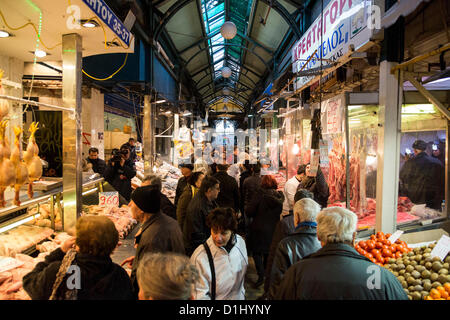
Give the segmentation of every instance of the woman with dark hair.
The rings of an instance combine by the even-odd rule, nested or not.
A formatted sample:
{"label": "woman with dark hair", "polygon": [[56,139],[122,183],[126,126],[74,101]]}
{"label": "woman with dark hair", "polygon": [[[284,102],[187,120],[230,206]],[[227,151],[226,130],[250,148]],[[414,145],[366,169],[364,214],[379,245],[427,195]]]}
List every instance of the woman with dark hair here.
{"label": "woman with dark hair", "polygon": [[188,205],[198,191],[205,176],[203,172],[199,171],[193,173],[188,179],[188,184],[183,191],[179,199],[177,206],[176,213],[176,217],[180,227],[182,231],[184,227],[184,222]]}
{"label": "woman with dark hair", "polygon": [[[46,257],[44,262],[37,263],[35,269],[23,277],[23,287],[33,300],[134,300],[131,281],[125,270],[111,260],[110,256],[118,243],[119,235],[112,221],[104,216],[83,216],[76,222],[76,236],[65,241],[61,247],[55,250]],[[75,284],[74,288],[69,288],[67,283]]]}
{"label": "woman with dark hair", "polygon": [[276,224],[280,219],[284,198],[283,193],[276,190],[278,186],[276,180],[270,175],[265,175],[261,180],[261,187],[260,192],[254,195],[246,210],[247,215],[253,219],[249,229],[248,247],[254,260],[257,271],[258,277],[255,287],[262,285],[264,281],[264,274],[272,238]]}
{"label": "woman with dark hair", "polygon": [[237,226],[237,221],[233,209],[229,208],[218,208],[211,211],[206,218],[206,224],[210,229],[211,235],[204,244],[197,247],[190,259],[191,263],[196,266],[200,273],[200,277],[197,283],[194,298],[198,300],[245,300],[245,295],[244,280],[248,262],[247,252],[245,242],[242,237],[236,234]]}

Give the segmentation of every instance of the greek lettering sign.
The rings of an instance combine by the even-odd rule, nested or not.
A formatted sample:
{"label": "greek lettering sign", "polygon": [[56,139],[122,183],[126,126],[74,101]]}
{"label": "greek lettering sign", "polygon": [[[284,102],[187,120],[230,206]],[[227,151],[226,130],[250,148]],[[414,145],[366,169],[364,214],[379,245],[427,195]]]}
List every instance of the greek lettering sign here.
{"label": "greek lettering sign", "polygon": [[119,38],[122,41],[128,46],[130,45],[131,34],[120,20],[114,13],[107,5],[103,0],[83,0],[84,3],[105,23]]}
{"label": "greek lettering sign", "polygon": [[[371,14],[372,0],[332,0],[323,12],[323,31],[322,28],[322,14],[318,17],[300,40],[296,42],[292,50],[293,73],[299,72],[317,48],[317,51],[305,67],[303,71],[319,67],[321,63],[320,58],[336,61],[349,51],[349,46],[353,44],[355,51],[368,42],[373,30],[367,26],[368,19]],[[315,77],[311,76],[299,77],[294,82],[294,89],[299,89]],[[327,65],[327,61],[322,64]]]}

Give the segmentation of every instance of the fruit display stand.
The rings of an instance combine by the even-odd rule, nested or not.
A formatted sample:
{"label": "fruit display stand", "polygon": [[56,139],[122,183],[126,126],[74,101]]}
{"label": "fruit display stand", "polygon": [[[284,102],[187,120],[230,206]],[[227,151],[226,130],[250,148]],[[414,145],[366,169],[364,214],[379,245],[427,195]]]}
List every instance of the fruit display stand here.
{"label": "fruit display stand", "polygon": [[448,235],[444,230],[439,229],[425,231],[402,235],[393,244],[387,239],[392,235],[379,232],[366,240],[359,241],[355,244],[355,248],[359,253],[378,265],[386,268],[396,276],[407,294],[410,300],[449,300],[450,277],[449,273],[450,255],[447,255],[443,260],[431,254],[435,246],[438,239],[443,235]]}

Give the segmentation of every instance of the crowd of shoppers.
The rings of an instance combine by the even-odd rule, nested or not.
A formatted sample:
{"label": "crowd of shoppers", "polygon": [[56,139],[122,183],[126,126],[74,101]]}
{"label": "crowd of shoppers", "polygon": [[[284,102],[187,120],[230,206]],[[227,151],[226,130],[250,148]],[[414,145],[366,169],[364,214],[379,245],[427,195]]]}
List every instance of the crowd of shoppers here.
{"label": "crowd of shoppers", "polygon": [[[110,256],[118,244],[118,233],[113,224],[107,217],[85,215],[77,221],[76,236],[68,240],[23,278],[23,286],[32,299],[99,299],[184,300],[193,299],[206,300],[245,299],[245,284],[250,255],[254,261],[258,277],[253,284],[258,289],[264,282],[264,294],[261,299],[408,299],[396,277],[380,267],[382,290],[368,290],[367,285],[367,268],[375,265],[353,249],[357,217],[352,211],[336,207],[326,208],[329,192],[322,172],[312,175],[308,164],[299,166],[297,174],[286,182],[283,192],[279,190],[276,179],[268,174],[261,175],[261,165],[244,160],[236,165],[216,164],[207,168],[185,164],[181,166],[182,177],[178,181],[174,205],[161,191],[163,181],[156,175],[147,176],[141,186],[132,191],[131,180],[136,174],[134,140],[130,141],[114,152],[112,158],[106,163],[98,157],[98,150],[91,147],[87,161],[91,163],[94,171],[100,174],[128,201],[133,218],[140,223],[135,239],[135,254],[121,262],[131,269],[130,277],[121,266],[112,262]],[[81,275],[81,289],[66,287],[67,270],[73,263],[79,267]]]}

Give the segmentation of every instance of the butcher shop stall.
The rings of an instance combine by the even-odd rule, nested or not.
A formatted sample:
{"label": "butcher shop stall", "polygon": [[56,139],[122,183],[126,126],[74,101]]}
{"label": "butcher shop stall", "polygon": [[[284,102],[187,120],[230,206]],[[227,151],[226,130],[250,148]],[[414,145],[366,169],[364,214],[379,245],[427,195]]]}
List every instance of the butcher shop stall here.
{"label": "butcher shop stall", "polygon": [[[312,104],[310,108],[300,106],[281,110],[279,118],[282,122],[280,134],[283,138],[280,148],[280,159],[286,171],[288,179],[294,176],[299,165],[319,161],[321,170],[328,184],[329,190],[328,206],[338,206],[348,208],[358,215],[357,227],[360,235],[372,233],[376,226],[378,193],[377,191],[378,168],[383,159],[379,151],[379,135],[383,133],[383,129],[380,125],[379,113],[378,92],[358,92],[338,95],[318,103]],[[426,225],[441,222],[447,219],[447,213],[445,207],[445,194],[446,190],[444,169],[448,166],[445,158],[448,121],[432,104],[425,103],[415,95],[406,93],[405,103],[401,107],[401,126],[399,163],[391,166],[398,165],[397,209],[395,213],[396,228],[404,230],[417,230]],[[405,189],[402,169],[406,161],[413,157],[413,145],[416,140],[426,141],[425,152],[436,161],[440,161],[440,170],[433,179],[435,194],[434,207],[417,198],[410,199],[409,194]],[[320,110],[321,137],[317,149],[311,150],[311,141],[314,135],[314,112]],[[424,194],[430,193],[431,189],[423,189]],[[420,171],[428,168],[419,168]]]}

